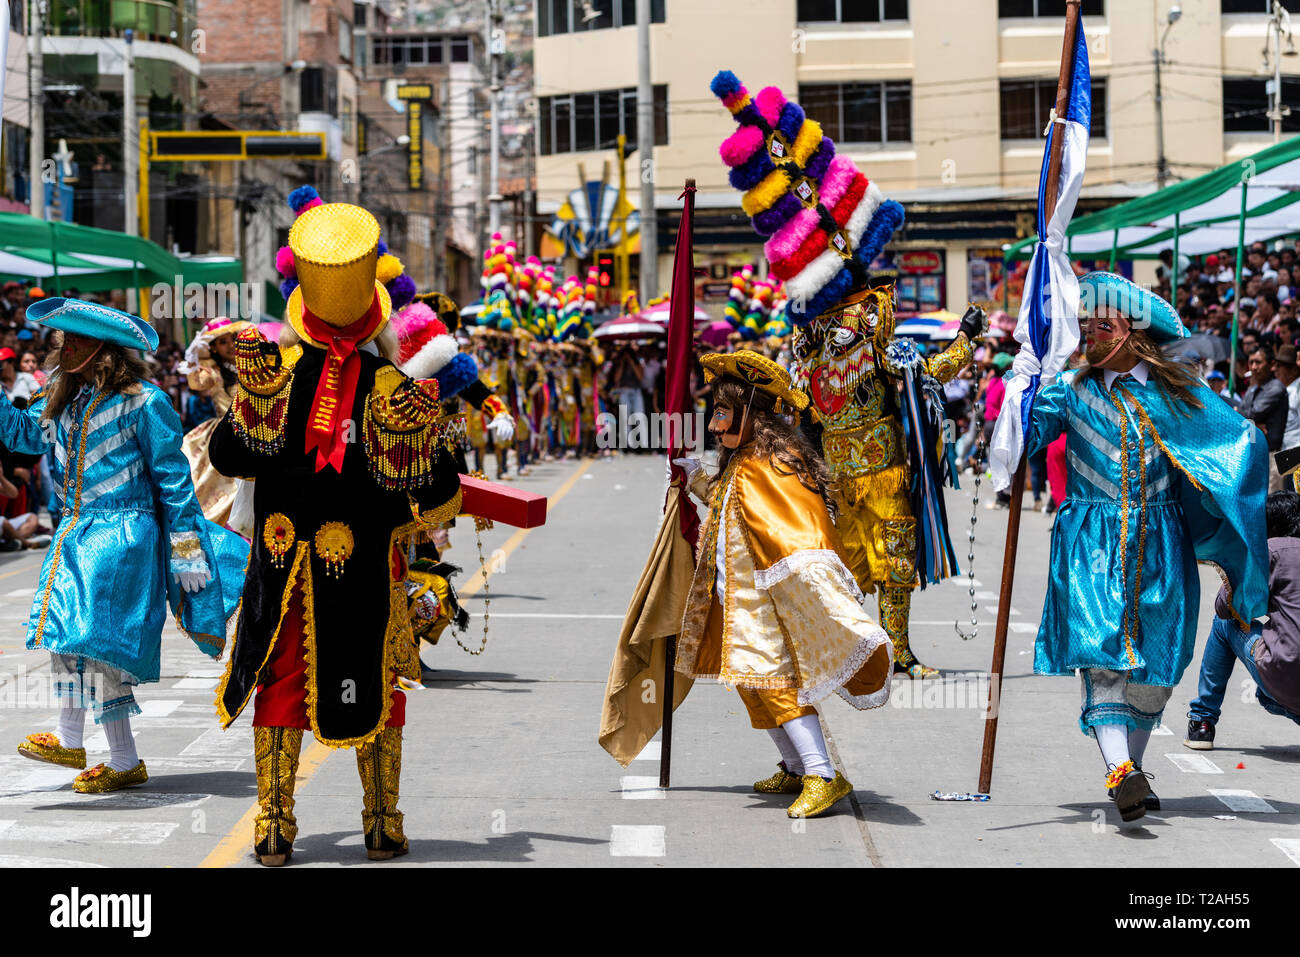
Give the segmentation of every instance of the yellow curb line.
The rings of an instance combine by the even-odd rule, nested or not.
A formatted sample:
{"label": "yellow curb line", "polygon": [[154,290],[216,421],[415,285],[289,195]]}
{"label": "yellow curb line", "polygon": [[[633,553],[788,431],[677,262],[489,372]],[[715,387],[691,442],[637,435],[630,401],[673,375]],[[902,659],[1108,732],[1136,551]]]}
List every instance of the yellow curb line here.
{"label": "yellow curb line", "polygon": [[[198,866],[202,868],[219,868],[228,867],[238,863],[250,854],[249,835],[253,829],[260,806],[254,802]],[[314,773],[325,761],[333,750],[314,739],[300,759],[295,782],[295,793],[299,792]],[[595,461],[588,458],[561,486],[547,501],[548,513],[570,490]],[[493,572],[479,568],[458,591],[458,595],[470,595],[479,592]],[[533,529],[519,529],[500,547],[504,558],[516,549]],[[15,573],[0,574],[1,579]]]}

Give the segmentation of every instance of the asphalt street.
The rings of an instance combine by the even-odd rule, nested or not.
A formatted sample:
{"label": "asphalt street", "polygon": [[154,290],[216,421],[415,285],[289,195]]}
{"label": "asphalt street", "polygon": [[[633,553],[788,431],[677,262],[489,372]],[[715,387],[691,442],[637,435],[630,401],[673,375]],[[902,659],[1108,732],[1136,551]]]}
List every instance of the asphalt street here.
{"label": "asphalt street", "polygon": [[[409,692],[401,791],[411,855],[381,865],[367,862],[360,833],[361,791],[353,755],[304,740],[296,809],[300,829],[292,866],[540,865],[545,866],[1099,866],[1141,849],[1140,863],[1159,867],[1300,866],[1300,728],[1257,707],[1243,668],[1234,677],[1212,753],[1184,749],[1185,706],[1195,692],[1196,664],[1187,670],[1145,759],[1165,809],[1124,826],[1105,794],[1097,746],[1077,730],[1077,679],[1033,676],[1032,648],[1046,584],[1051,517],[1025,509],[1013,599],[992,797],[986,804],[932,801],[930,793],[975,791],[1007,514],[978,507],[974,569],[978,637],[963,641],[954,624],[971,622],[966,556],[972,492],[949,491],[948,508],[964,576],[916,594],[911,625],[915,651],[946,674],[941,682],[896,681],[890,705],[865,713],[830,698],[822,711],[832,748],[856,793],[827,817],[792,823],[783,812],[791,797],[753,794],[751,783],[770,774],[777,757],[766,733],[753,731],[735,692],[698,682],[675,717],[671,789],[658,790],[658,741],[624,770],[596,742],[606,677],[624,612],[657,527],[665,477],[661,458],[630,456],[596,461],[543,463],[517,484],[551,497],[548,524],[527,533],[499,526],[481,536],[489,573],[484,586],[472,523],[454,529],[449,559],[465,568],[459,580],[475,620],[463,644],[477,650],[488,612],[487,648],[473,657],[447,635],[423,656],[435,672],[424,688]],[[218,729],[212,702],[221,669],[170,627],[163,640],[163,680],[136,690],[145,713],[133,722],[151,781],[126,791],[92,797],[72,791],[73,772],[23,759],[14,750],[26,733],[53,728],[46,655],[22,645],[43,553],[4,556],[0,571],[0,868],[45,865],[258,867],[250,852],[256,789],[249,713],[227,732]],[[1217,575],[1202,569],[1201,634],[1208,630]],[[103,733],[87,726],[90,763],[107,759]]]}

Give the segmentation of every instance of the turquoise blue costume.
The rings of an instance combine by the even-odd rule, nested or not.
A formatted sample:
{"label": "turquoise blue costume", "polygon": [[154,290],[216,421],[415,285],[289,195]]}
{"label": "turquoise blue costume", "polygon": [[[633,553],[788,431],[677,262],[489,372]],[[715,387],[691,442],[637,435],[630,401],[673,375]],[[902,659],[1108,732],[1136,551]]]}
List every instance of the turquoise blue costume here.
{"label": "turquoise blue costume", "polygon": [[[1066,432],[1068,494],[1057,515],[1051,541],[1050,582],[1035,650],[1035,673],[1062,676],[1080,670],[1084,677],[1083,731],[1100,724],[1125,724],[1136,730],[1154,729],[1169,693],[1148,695],[1143,707],[1140,687],[1172,689],[1193,657],[1199,608],[1198,561],[1217,565],[1231,590],[1233,611],[1245,622],[1267,613],[1269,561],[1264,516],[1268,474],[1267,449],[1257,428],[1226,405],[1203,382],[1191,390],[1204,406],[1199,410],[1170,397],[1153,377],[1145,383],[1123,374],[1107,390],[1101,370],[1068,373],[1036,394],[1027,451],[1031,455]],[[1088,680],[1092,669],[1126,674],[1132,688],[1127,702],[1092,690]],[[1176,337],[1154,323],[1146,332],[1157,341]]]}
{"label": "turquoise blue costume", "polygon": [[[237,609],[250,547],[241,537],[204,519],[181,447],[183,428],[168,396],[152,383],[140,382],[126,391],[105,393],[86,385],[54,422],[41,422],[44,397],[20,412],[0,395],[0,442],[20,453],[41,454],[53,447],[51,476],[59,513],[30,616],[26,647],[92,660],[120,670],[123,686],[159,680],[161,635],[169,604],[182,630],[207,654],[216,658],[224,648],[227,622]],[[205,570],[213,576],[207,587],[184,593],[172,574]],[[156,346],[156,334],[140,321],[98,306],[99,323],[131,320],[149,331],[134,347]],[[75,300],[53,300],[53,310],[87,307]],[[106,341],[116,341],[99,326],[86,330]],[[139,713],[128,693],[121,707]],[[49,325],[80,331],[71,324],[54,320]]]}

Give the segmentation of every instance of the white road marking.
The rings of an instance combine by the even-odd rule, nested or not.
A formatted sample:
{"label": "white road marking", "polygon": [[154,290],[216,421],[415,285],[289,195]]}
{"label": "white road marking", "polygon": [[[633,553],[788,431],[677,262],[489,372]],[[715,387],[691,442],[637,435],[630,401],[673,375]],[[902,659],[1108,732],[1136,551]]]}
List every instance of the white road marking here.
{"label": "white road marking", "polygon": [[[998,605],[992,605],[990,606],[985,606],[985,610],[992,615],[996,617],[998,612]],[[1012,605],[1009,612],[1010,616],[1020,616],[1021,612]]]}
{"label": "white road marking", "polygon": [[151,822],[135,823],[77,820],[63,820],[32,823],[9,821],[0,822],[0,840],[18,840],[59,845],[73,843],[146,844],[161,844],[181,825],[169,822]]}
{"label": "white road marking", "polygon": [[[647,857],[664,857],[666,852],[665,831],[664,826],[650,825],[631,826],[619,825],[611,825],[610,852],[611,856]],[[1,825],[13,822],[0,822]],[[0,838],[4,833],[0,831]]]}
{"label": "white road marking", "polygon": [[1300,866],[1300,839],[1290,838],[1273,838],[1269,841],[1285,854],[1291,861]]}
{"label": "white road marking", "polygon": [[645,748],[640,752],[634,760],[653,760],[657,761],[661,759],[661,741],[653,740],[646,744]]}
{"label": "white road marking", "polygon": [[252,732],[226,731],[219,727],[213,727],[202,734],[183,749],[180,753],[182,757],[199,756],[245,756],[253,753]]}
{"label": "white road marking", "polygon": [[995,601],[998,599],[998,595],[995,591],[976,591],[973,597],[977,600],[991,600]]}
{"label": "white road marking", "polygon": [[224,676],[224,668],[198,667],[186,671],[186,678],[215,678],[219,679]]}
{"label": "white road marking", "polygon": [[184,704],[183,699],[147,699],[138,701],[143,713],[138,717],[142,719],[151,718],[164,718],[172,714],[179,707]]}
{"label": "white road marking", "polygon": [[964,587],[968,588],[972,586],[976,588],[982,587],[982,583],[977,579],[971,580],[970,578],[962,576],[957,576],[946,579],[959,587]]}
{"label": "white road marking", "polygon": [[1012,632],[1024,634],[1024,633],[1037,634],[1039,630],[1039,624],[1030,622],[1009,622],[1009,626]]}
{"label": "white road marking", "polygon": [[38,770],[30,771],[18,777],[2,790],[4,794],[16,796],[38,791],[49,791],[69,787],[79,770],[70,768],[45,768]]}
{"label": "white road marking", "polygon": [[96,731],[83,740],[83,746],[87,753],[88,759],[91,754],[101,752],[108,752],[110,748],[104,731]]}
{"label": "white road marking", "polygon": [[[545,619],[590,619],[623,620],[626,616],[622,614],[595,614],[573,613],[497,613],[493,612],[490,617],[494,618]],[[471,613],[472,618],[482,618],[481,613]]]}
{"label": "white road marking", "polygon": [[1276,813],[1276,809],[1263,799],[1249,790],[1233,789],[1220,789],[1208,788],[1209,792],[1217,798],[1232,811],[1251,813]]}
{"label": "white road marking", "polygon": [[171,690],[215,691],[219,683],[219,678],[195,677],[188,677],[179,680],[171,686]]}
{"label": "white road marking", "polygon": [[62,859],[24,856],[10,856],[0,855],[0,870],[27,868],[102,868],[106,865]]}
{"label": "white road marking", "polygon": [[1172,731],[1162,724],[1160,724],[1151,732],[1152,736],[1174,735]]}
{"label": "white road marking", "polygon": [[1209,759],[1199,754],[1184,755],[1180,754],[1165,754],[1182,772],[1213,774],[1222,774],[1222,770]]}
{"label": "white road marking", "polygon": [[13,590],[5,593],[4,598],[32,597],[35,593],[35,587],[31,588],[22,588]]}
{"label": "white road marking", "polygon": [[125,790],[100,794],[80,794],[70,789],[65,791],[44,791],[13,794],[0,793],[0,804],[20,804],[32,808],[73,805],[92,805],[101,803],[110,805],[112,810],[127,810],[195,807],[212,798],[210,794],[179,792],[172,793]]}
{"label": "white road marking", "polygon": [[625,776],[619,779],[623,799],[639,800],[648,799],[664,799],[665,791],[659,787],[659,778],[655,776]]}

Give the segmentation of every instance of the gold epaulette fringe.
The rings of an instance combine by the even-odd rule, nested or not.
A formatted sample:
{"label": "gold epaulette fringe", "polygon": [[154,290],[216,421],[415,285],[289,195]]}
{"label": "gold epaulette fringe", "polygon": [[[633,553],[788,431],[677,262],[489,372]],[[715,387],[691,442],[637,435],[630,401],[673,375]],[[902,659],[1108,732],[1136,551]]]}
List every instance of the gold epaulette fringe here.
{"label": "gold epaulette fringe", "polygon": [[231,402],[231,419],[234,430],[250,449],[266,454],[278,452],[284,445],[288,405],[295,366],[303,350],[298,346],[282,351],[253,327],[242,332],[236,338],[236,370],[239,382]]}
{"label": "gold epaulette fringe", "polygon": [[416,489],[427,483],[432,474],[432,464],[440,448],[450,451],[458,434],[457,423],[443,418],[436,380],[412,380],[390,366],[377,372],[374,388],[366,400],[363,422],[363,438],[372,476],[381,487],[390,490]]}
{"label": "gold epaulette fringe", "polygon": [[836,485],[844,503],[851,506],[865,500],[888,498],[908,490],[908,474],[906,469],[897,465],[893,465],[872,473],[853,476],[836,476]]}

